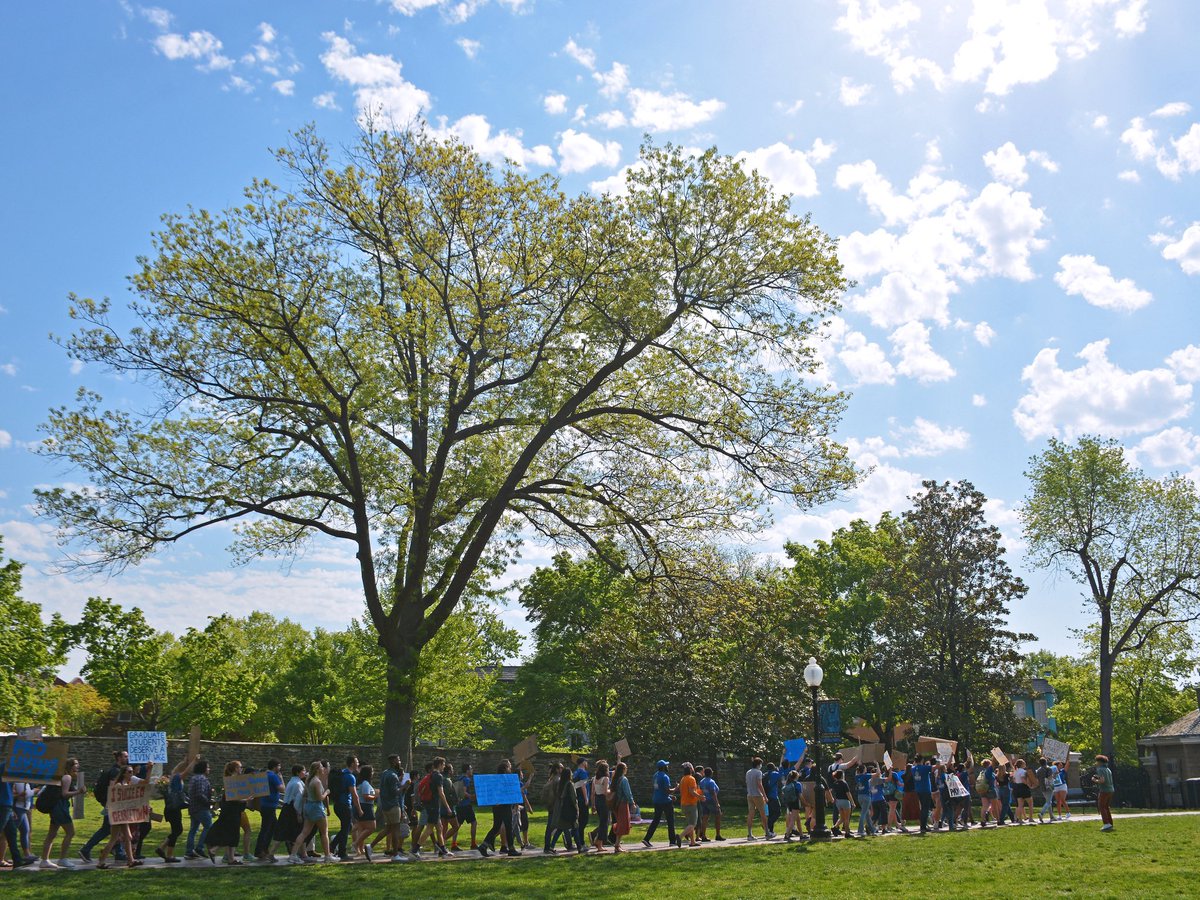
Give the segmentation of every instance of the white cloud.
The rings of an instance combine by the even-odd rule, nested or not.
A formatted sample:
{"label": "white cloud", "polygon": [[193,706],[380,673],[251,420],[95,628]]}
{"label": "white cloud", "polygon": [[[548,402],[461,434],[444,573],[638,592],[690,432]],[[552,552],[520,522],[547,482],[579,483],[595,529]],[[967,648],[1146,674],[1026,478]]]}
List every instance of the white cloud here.
{"label": "white cloud", "polygon": [[[984,82],[985,93],[1003,97],[1018,85],[1040,82],[1054,74],[1062,58],[1080,60],[1098,49],[1106,32],[1124,38],[1145,30],[1144,0],[1079,0],[1051,6],[1046,0],[975,0],[964,32],[950,35],[947,43],[945,31],[954,7],[930,5],[926,8],[944,13],[922,21],[922,6],[912,0],[841,0],[843,13],[834,26],[848,37],[850,44],[868,56],[882,61],[888,68],[896,91],[911,90],[919,80],[926,80],[941,91],[954,82]],[[952,60],[940,63],[919,49],[923,43],[941,52],[946,46],[954,48]]]}
{"label": "white cloud", "polygon": [[1200,382],[1200,346],[1190,345],[1173,352],[1166,358],[1166,364],[1182,380],[1186,382]]}
{"label": "white cloud", "polygon": [[682,92],[664,94],[657,91],[634,88],[628,92],[631,108],[631,124],[636,127],[645,128],[653,132],[677,130],[693,127],[711,119],[725,107],[724,102],[714,98],[695,102]]}
{"label": "white cloud", "polygon": [[626,181],[627,174],[632,170],[644,168],[640,162],[635,162],[622,168],[607,178],[594,181],[589,184],[589,190],[595,194],[608,194],[614,196],[625,196],[628,192]]}
{"label": "white cloud", "polygon": [[907,443],[901,450],[901,456],[935,456],[947,452],[967,449],[971,444],[970,434],[964,429],[954,426],[945,427],[918,416],[911,426],[898,427],[892,431],[892,435]]}
{"label": "white cloud", "polygon": [[223,46],[222,42],[208,31],[193,31],[186,36],[176,33],[160,34],[154,41],[155,50],[169,60],[193,59],[202,61],[198,68],[207,71],[228,68],[233,65],[233,60],[221,53]]}
{"label": "white cloud", "polygon": [[985,395],[976,393],[972,395],[971,402],[974,407],[985,407],[987,404],[987,399]]}
{"label": "white cloud", "polygon": [[[1152,160],[1160,173],[1171,180],[1178,181],[1183,174],[1192,174],[1200,170],[1200,123],[1193,123],[1187,131],[1178,137],[1168,138],[1165,144],[1159,144],[1157,131],[1148,127],[1143,117],[1135,117],[1121,136],[1121,141],[1128,146],[1135,159],[1141,162]],[[1162,107],[1158,112],[1169,107]]]}
{"label": "white cloud", "polygon": [[600,114],[595,117],[594,121],[609,129],[622,127],[628,124],[626,117],[622,111],[618,110],[610,110]]}
{"label": "white cloud", "polygon": [[885,352],[879,344],[869,341],[861,332],[851,331],[845,335],[841,348],[836,354],[837,359],[843,364],[851,376],[855,384],[893,384],[895,380],[895,368],[888,360]]}
{"label": "white cloud", "polygon": [[585,171],[599,165],[614,167],[620,162],[621,145],[615,141],[601,142],[587,134],[568,129],[562,133],[557,150],[561,161],[559,171],[564,174]]}
{"label": "white cloud", "polygon": [[977,342],[984,346],[989,346],[996,335],[995,330],[986,322],[981,322],[976,324],[973,330],[973,335]]}
{"label": "white cloud", "polygon": [[778,191],[805,197],[816,196],[819,192],[816,172],[811,163],[825,161],[833,151],[833,146],[817,139],[809,152],[794,149],[781,142],[751,151],[742,151],[734,157],[748,170],[757,172],[770,180]]}
{"label": "white cloud", "polygon": [[4,450],[9,448],[12,446],[13,440],[11,435],[7,430],[0,429],[0,450]]}
{"label": "white cloud", "polygon": [[340,108],[336,101],[336,96],[334,92],[330,91],[314,96],[312,101],[314,106],[324,109],[339,110]]}
{"label": "white cloud", "polygon": [[1102,130],[1106,129],[1109,123],[1108,116],[1101,114],[1095,116],[1092,123],[1092,127],[1098,130]]}
{"label": "white cloud", "polygon": [[553,93],[543,96],[543,106],[546,113],[553,115],[565,114],[567,107],[567,95],[559,93]]}
{"label": "white cloud", "polygon": [[[395,11],[410,17],[430,8],[438,8],[446,21],[452,24],[463,24],[481,8],[487,4],[488,0],[390,0],[390,5]],[[513,13],[520,13],[526,9],[526,0],[498,0],[500,5],[506,7]]]}
{"label": "white cloud", "polygon": [[586,68],[590,70],[594,70],[596,65],[596,55],[593,50],[578,45],[573,39],[569,39],[563,49],[564,52]]}
{"label": "white cloud", "polygon": [[42,522],[33,523],[15,519],[0,523],[0,533],[4,538],[4,550],[6,558],[19,560],[24,563],[46,562],[50,560],[55,547],[56,540],[54,528]]}
{"label": "white cloud", "polygon": [[354,87],[356,103],[361,118],[370,115],[380,115],[385,120],[402,126],[417,118],[431,107],[430,95],[404,79],[401,73],[402,64],[391,56],[371,53],[357,54],[355,46],[345,38],[333,32],[324,32],[322,37],[330,46],[320,57],[327,70],[333,77]]}
{"label": "white cloud", "polygon": [[1188,114],[1191,110],[1191,106],[1187,102],[1181,101],[1175,101],[1162,106],[1150,113],[1150,116],[1164,118],[1182,116]]}
{"label": "white cloud", "polygon": [[1105,339],[1088,344],[1076,355],[1084,364],[1069,371],[1059,366],[1057,348],[1043,348],[1022,372],[1022,380],[1029,385],[1013,412],[1014,422],[1027,440],[1045,436],[1055,436],[1070,440],[1081,434],[1096,433],[1116,437],[1158,429],[1191,413],[1193,385],[1179,380],[1179,373],[1167,367],[1127,372],[1107,359],[1109,341]]}
{"label": "white cloud", "polygon": [[254,92],[254,86],[245,79],[238,75],[232,74],[228,83],[224,88],[225,90],[234,89],[246,94]]}
{"label": "white cloud", "polygon": [[1120,180],[1132,183],[1140,183],[1141,179],[1139,173],[1135,170],[1122,170],[1117,176]]}
{"label": "white cloud", "polygon": [[271,87],[283,96],[291,96],[294,94],[295,82],[289,79],[281,79],[272,83]]}
{"label": "white cloud", "polygon": [[1026,169],[1027,162],[1033,162],[1050,172],[1057,172],[1059,167],[1048,155],[1040,151],[1031,151],[1027,154],[1022,154],[1010,140],[998,148],[985,154],[982,159],[994,178],[1014,186],[1020,186],[1028,180]]}
{"label": "white cloud", "polygon": [[16,376],[18,370],[16,365],[12,362],[8,363],[0,364],[0,372],[9,376]]}
{"label": "white cloud", "polygon": [[465,37],[461,37],[456,40],[456,44],[460,47],[468,59],[475,59],[482,46],[481,41],[470,39]]}
{"label": "white cloud", "polygon": [[793,116],[803,108],[804,102],[801,98],[789,103],[784,103],[777,100],[774,104],[774,108],[786,116]]}
{"label": "white cloud", "polygon": [[74,375],[81,373],[84,367],[84,361],[77,359],[71,361],[69,369],[71,374]]}
{"label": "white cloud", "polygon": [[1177,261],[1183,272],[1189,275],[1200,274],[1200,222],[1193,223],[1176,239],[1164,234],[1157,234],[1151,237],[1155,243],[1163,244],[1162,257],[1168,260]]}
{"label": "white cloud", "polygon": [[600,84],[599,93],[609,99],[617,99],[627,90],[629,81],[628,74],[628,67],[619,62],[614,62],[607,73],[597,71],[593,73],[593,78]]}
{"label": "white cloud", "polygon": [[1132,450],[1135,459],[1139,465],[1147,465],[1164,469],[1175,469],[1191,467],[1200,460],[1200,436],[1176,425],[1157,434],[1149,436],[1140,441]]}
{"label": "white cloud", "polygon": [[1128,312],[1144,307],[1154,299],[1149,292],[1139,288],[1131,279],[1126,278],[1118,280],[1113,277],[1109,268],[1096,262],[1093,256],[1065,255],[1059,259],[1060,269],[1054,280],[1067,294],[1081,296],[1090,304],[1100,308]]}
{"label": "white cloud", "polygon": [[888,336],[893,348],[893,353],[897,357],[896,370],[901,374],[914,379],[923,384],[948,380],[956,374],[948,360],[936,353],[930,343],[930,329],[918,321],[913,321],[899,327]]}
{"label": "white cloud", "polygon": [[173,17],[171,13],[167,10],[159,7],[141,7],[139,11],[141,15],[159,29],[165,31],[170,27]]}
{"label": "white cloud", "polygon": [[471,146],[485,159],[498,163],[508,160],[523,168],[531,164],[547,168],[554,165],[554,157],[551,148],[545,144],[528,148],[523,144],[521,131],[510,132],[502,130],[494,134],[487,118],[479,114],[470,114],[448,125],[444,117],[432,133],[443,139],[453,136]]}
{"label": "white cloud", "polygon": [[872,89],[871,84],[856,84],[849,76],[841,78],[839,90],[839,100],[844,106],[851,107],[861,105]]}

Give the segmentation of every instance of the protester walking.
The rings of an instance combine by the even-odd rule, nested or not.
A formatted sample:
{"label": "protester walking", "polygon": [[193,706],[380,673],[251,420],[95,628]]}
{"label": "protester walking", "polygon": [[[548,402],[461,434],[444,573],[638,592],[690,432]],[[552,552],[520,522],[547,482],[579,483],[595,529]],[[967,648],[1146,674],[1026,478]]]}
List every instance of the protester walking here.
{"label": "protester walking", "polygon": [[626,774],[628,765],[624,762],[618,762],[614,769],[610,790],[609,804],[613,810],[613,819],[614,853],[620,853],[625,852],[621,846],[621,840],[631,832],[631,814],[634,800],[630,784]]}
{"label": "protester walking", "polygon": [[[76,868],[74,862],[68,858],[69,850],[75,831],[71,815],[71,803],[74,797],[84,794],[85,788],[77,786],[79,771],[79,759],[70,757],[65,763],[64,772],[59,785],[47,785],[34,803],[38,810],[49,812],[49,828],[42,847],[40,869]],[[60,829],[64,833],[57,863],[52,860],[51,853],[55,839]]]}
{"label": "protester walking", "polygon": [[304,825],[292,848],[289,861],[296,864],[307,861],[307,857],[300,856],[309,835],[315,832],[320,834],[324,854],[323,861],[329,863],[334,861],[331,850],[326,809],[325,805],[329,795],[325,781],[328,776],[329,768],[320,761],[314,761],[309,768],[309,777],[305,787],[304,802]]}
{"label": "protester walking", "polygon": [[188,806],[190,821],[189,833],[186,845],[185,859],[194,860],[206,855],[215,862],[210,851],[207,850],[206,840],[207,834],[213,823],[213,806],[211,782],[208,777],[210,767],[207,761],[201,760],[194,763],[192,776],[188,784]]}
{"label": "protester walking", "polygon": [[1098,755],[1094,758],[1097,764],[1095,772],[1095,783],[1097,791],[1097,807],[1103,821],[1102,832],[1110,832],[1114,830],[1114,824],[1111,809],[1111,805],[1115,790],[1114,779],[1108,757],[1103,755]]}
{"label": "protester walking", "polygon": [[673,796],[678,789],[671,784],[668,772],[669,762],[665,760],[657,760],[653,783],[652,801],[654,808],[654,815],[643,840],[643,845],[647,848],[651,848],[654,833],[664,817],[667,825],[669,844],[673,846],[681,846],[681,842],[676,834],[674,816]]}
{"label": "protester walking", "polygon": [[175,854],[175,846],[183,831],[183,823],[182,818],[183,810],[188,808],[188,796],[184,777],[195,764],[195,757],[189,753],[172,771],[168,781],[164,806],[164,818],[170,826],[170,833],[156,849],[156,853],[167,863],[175,863],[180,861]]}
{"label": "protester walking", "polygon": [[765,838],[769,840],[774,837],[768,826],[766,809],[767,797],[763,786],[762,759],[758,757],[753,757],[751,767],[745,774],[747,803],[748,809],[746,823],[748,841],[758,840],[753,833],[753,823],[756,813],[759,818],[763,827]]}
{"label": "protester walking", "polygon": [[[125,822],[110,826],[110,833],[108,841],[98,855],[96,869],[108,869],[107,857],[113,847],[119,845],[125,849],[126,868],[132,868],[142,865],[142,861],[137,859],[134,852],[132,834],[130,825]],[[138,783],[142,780],[135,777],[133,768],[127,764],[121,767],[115,779],[109,783],[121,786],[129,786]]]}

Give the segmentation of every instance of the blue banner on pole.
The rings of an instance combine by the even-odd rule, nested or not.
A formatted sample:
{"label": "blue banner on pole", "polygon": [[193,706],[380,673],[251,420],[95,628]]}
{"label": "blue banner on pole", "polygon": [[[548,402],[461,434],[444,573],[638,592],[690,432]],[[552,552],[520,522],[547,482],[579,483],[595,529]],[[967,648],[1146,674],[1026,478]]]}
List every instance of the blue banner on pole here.
{"label": "blue banner on pole", "polygon": [[784,755],[786,760],[790,762],[796,762],[803,759],[807,748],[807,741],[801,737],[796,739],[786,740],[784,746]]}
{"label": "blue banner on pole", "polygon": [[474,775],[474,784],[478,805],[482,807],[498,805],[519,804],[523,802],[519,774]]}
{"label": "blue banner on pole", "polygon": [[825,700],[819,702],[817,710],[819,729],[822,744],[839,744],[842,740],[841,731],[840,704],[839,700]]}

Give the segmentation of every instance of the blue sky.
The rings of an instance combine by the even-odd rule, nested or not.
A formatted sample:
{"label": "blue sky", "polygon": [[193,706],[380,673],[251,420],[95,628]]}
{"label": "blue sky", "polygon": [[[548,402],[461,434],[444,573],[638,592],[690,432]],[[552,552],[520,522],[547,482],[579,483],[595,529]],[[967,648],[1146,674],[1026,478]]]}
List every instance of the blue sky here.
{"label": "blue sky", "polygon": [[[309,121],[334,143],[352,140],[360,112],[376,107],[400,120],[419,114],[496,160],[510,156],[532,173],[556,172],[569,192],[617,190],[643,136],[742,155],[841,242],[841,258],[857,284],[819,346],[825,377],[853,394],[841,435],[870,474],[840,501],[812,511],[777,507],[775,525],[749,545],[776,554],[786,539],[810,541],[858,517],[902,509],[922,478],[969,479],[991,498],[990,511],[1032,591],[1013,611],[1013,625],[1055,651],[1072,650],[1080,605],[1076,586],[1023,565],[1016,509],[1025,493],[1024,464],[1052,436],[1102,433],[1122,439],[1149,473],[1180,471],[1200,480],[1200,427],[1194,405],[1200,374],[1200,216],[1196,186],[1200,171],[1199,4],[1178,0],[989,0],[943,3],[879,0],[720,3],[529,0],[282,2],[48,2],[7,6],[0,55],[6,127],[0,153],[5,179],[0,230],[6,248],[0,285],[0,526],[7,555],[27,562],[25,595],[72,618],[94,593],[144,607],[157,627],[179,630],[220,612],[264,608],[316,626],[341,627],[362,608],[352,556],[338,545],[320,544],[287,570],[273,562],[233,568],[221,535],[202,536],[111,579],[82,582],[51,574],[58,555],[52,529],[31,510],[32,488],[74,479],[30,452],[47,412],[87,385],[114,403],[137,403],[137,387],[71,361],[47,336],[68,334],[67,293],[127,300],[127,277],[163,213],[233,204],[252,177],[278,175],[268,152]],[[549,555],[532,545],[509,576],[520,577]]]}

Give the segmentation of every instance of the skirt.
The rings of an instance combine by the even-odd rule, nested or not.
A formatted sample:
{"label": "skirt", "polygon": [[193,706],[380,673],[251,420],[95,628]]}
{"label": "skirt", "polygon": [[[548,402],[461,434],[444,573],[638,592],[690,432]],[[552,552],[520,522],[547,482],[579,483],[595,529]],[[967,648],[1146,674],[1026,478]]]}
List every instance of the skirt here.
{"label": "skirt", "polygon": [[299,819],[294,804],[286,803],[281,810],[275,833],[276,839],[281,840],[289,844],[293,843],[299,836],[303,824]]}
{"label": "skirt", "polygon": [[205,841],[206,845],[212,847],[231,847],[239,845],[241,831],[241,819],[246,805],[239,801],[228,801],[223,803],[219,816],[209,831]]}
{"label": "skirt", "polygon": [[631,830],[630,817],[630,804],[622,802],[617,804],[617,811],[615,817],[613,829],[614,833],[619,836],[623,836],[629,834]]}

